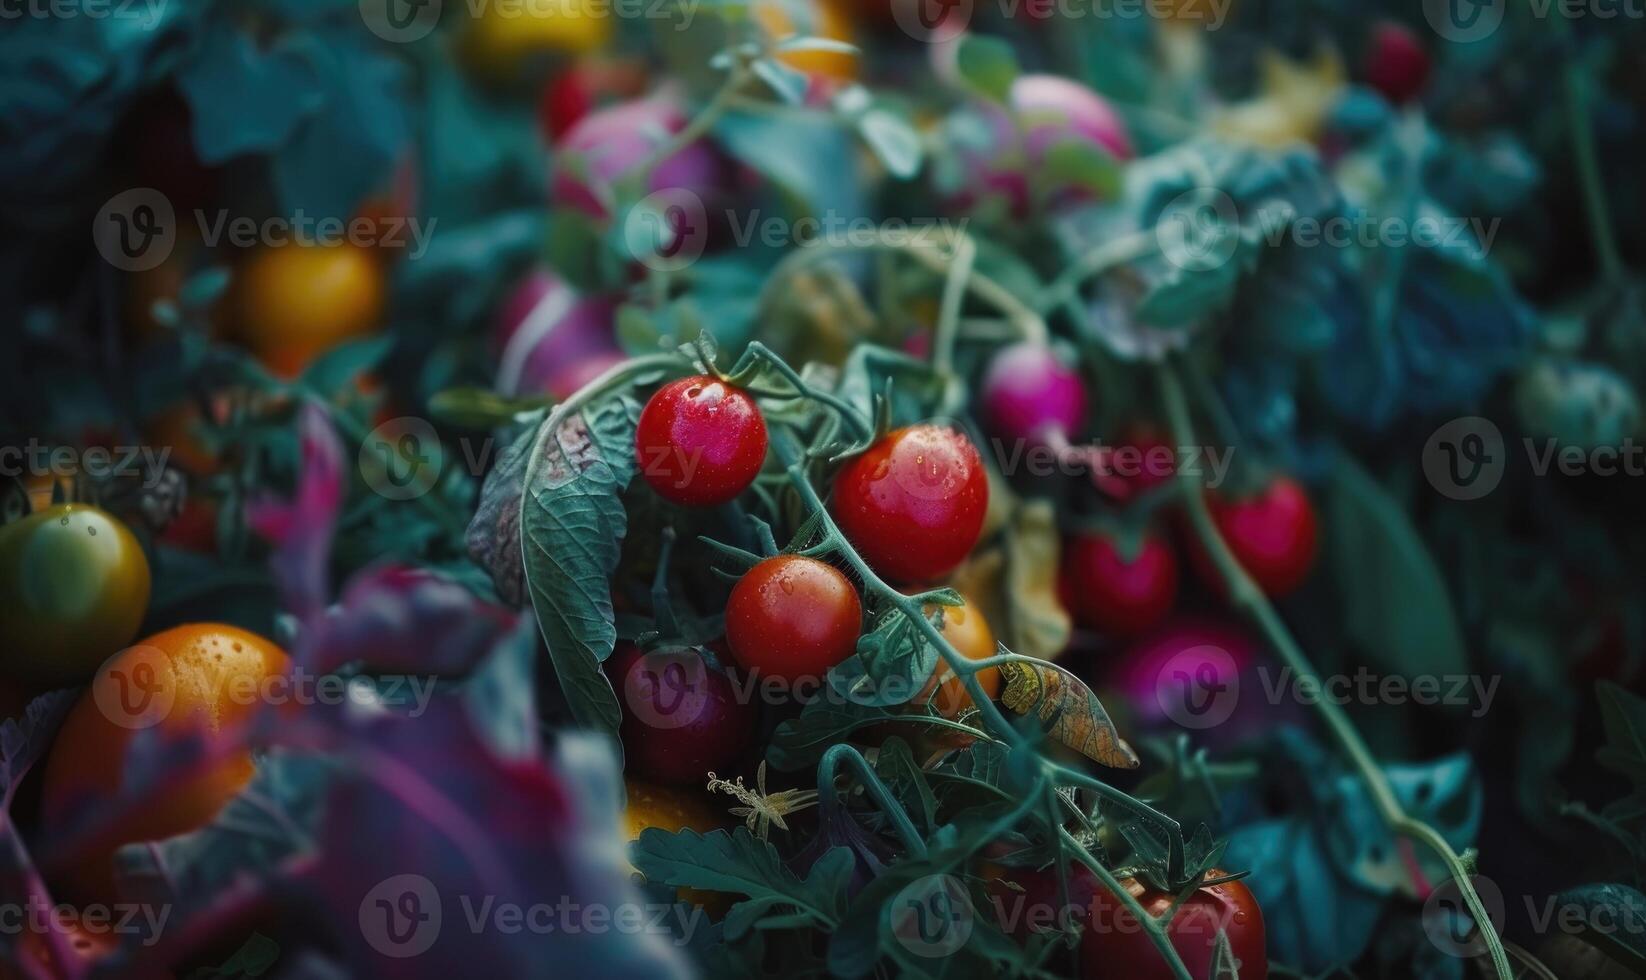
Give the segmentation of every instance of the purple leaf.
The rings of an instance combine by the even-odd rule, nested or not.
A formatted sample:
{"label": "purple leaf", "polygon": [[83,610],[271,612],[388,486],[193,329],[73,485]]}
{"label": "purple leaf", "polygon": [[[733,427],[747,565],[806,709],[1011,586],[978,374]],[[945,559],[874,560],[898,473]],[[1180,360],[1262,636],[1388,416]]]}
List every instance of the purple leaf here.
{"label": "purple leaf", "polygon": [[333,673],[346,664],[359,661],[367,672],[454,676],[467,675],[516,625],[519,613],[481,601],[460,584],[427,570],[391,565],[365,570],[350,580],[337,607],[322,618],[308,623],[295,649],[297,662],[319,674]]}
{"label": "purple leaf", "polygon": [[306,624],[325,609],[329,593],[327,573],[333,533],[343,496],[342,447],[322,406],[311,402],[303,404],[299,420],[301,464],[296,493],[289,502],[267,497],[247,503],[246,518],[249,525],[274,545],[273,571],[288,609]]}

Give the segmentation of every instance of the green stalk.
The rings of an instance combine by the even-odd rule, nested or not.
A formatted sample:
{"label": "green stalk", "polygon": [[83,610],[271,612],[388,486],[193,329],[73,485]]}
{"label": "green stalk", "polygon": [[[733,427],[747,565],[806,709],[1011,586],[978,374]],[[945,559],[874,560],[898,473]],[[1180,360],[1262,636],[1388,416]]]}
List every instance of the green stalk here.
{"label": "green stalk", "polygon": [[[1389,784],[1385,774],[1342,707],[1328,698],[1313,701],[1329,731],[1361,776],[1384,822],[1392,831],[1431,848],[1449,869],[1485,941],[1499,980],[1514,980],[1505,951],[1458,855],[1440,833],[1426,823],[1407,814]],[[1271,604],[1234,555],[1213,520],[1195,474],[1185,469],[1178,472],[1184,503],[1201,546],[1211,558],[1227,590],[1231,603],[1254,621],[1283,662],[1303,681],[1319,685],[1318,674]],[[1186,394],[1177,372],[1168,361],[1157,369],[1163,400],[1176,443],[1181,446],[1196,444]]]}
{"label": "green stalk", "polygon": [[[1604,284],[1615,287],[1624,279],[1625,269],[1616,241],[1607,195],[1600,169],[1590,109],[1589,84],[1583,70],[1576,64],[1569,63],[1564,66],[1562,79],[1568,117],[1571,122],[1571,136],[1574,159],[1584,199],[1592,245],[1600,265]],[[1570,38],[1571,28],[1564,16],[1554,16],[1555,29],[1563,40]]]}
{"label": "green stalk", "polygon": [[820,797],[835,798],[834,782],[837,769],[843,761],[854,773],[877,806],[892,822],[893,827],[912,855],[923,858],[927,850],[925,842],[903,807],[891,794],[861,754],[849,744],[839,742],[828,749],[818,763],[818,784]]}

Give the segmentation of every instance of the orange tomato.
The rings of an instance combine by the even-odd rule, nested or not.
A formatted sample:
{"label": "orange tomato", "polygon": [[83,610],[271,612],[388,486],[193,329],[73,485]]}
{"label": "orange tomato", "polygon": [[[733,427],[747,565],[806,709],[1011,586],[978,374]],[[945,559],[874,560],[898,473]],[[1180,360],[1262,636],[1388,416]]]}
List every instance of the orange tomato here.
{"label": "orange tomato", "polygon": [[275,373],[287,378],[298,375],[315,357],[344,342],[364,336],[378,328],[387,297],[384,271],[371,251],[349,243],[317,244],[293,242],[256,250],[241,264],[235,289],[233,336]]}
{"label": "orange tomato", "polygon": [[585,54],[605,48],[614,32],[614,10],[597,0],[525,0],[519,3],[497,2],[487,5],[479,16],[473,19],[460,41],[460,53],[472,71],[496,81],[506,81],[520,76],[532,61],[543,56]]}
{"label": "orange tomato", "polygon": [[[964,607],[943,607],[940,633],[968,660],[983,660],[998,653],[994,636],[979,607],[968,600]],[[950,674],[938,690],[938,678],[949,672],[947,662],[940,658],[932,675],[912,703],[923,704],[930,698],[932,704],[944,718],[954,719],[975,705],[960,677]],[[978,673],[976,677],[983,690],[991,699],[997,696],[1000,686],[999,668],[990,667]]]}
{"label": "orange tomato", "polygon": [[[268,639],[236,627],[213,622],[183,625],[152,635],[107,661],[71,711],[58,734],[45,769],[41,809],[47,823],[65,824],[77,809],[111,800],[124,788],[126,752],[139,732],[156,728],[163,736],[202,735],[209,741],[228,740],[259,711],[263,681],[286,672],[290,663],[285,653]],[[125,844],[174,836],[204,826],[250,780],[254,769],[249,753],[241,749],[147,802],[115,831],[99,839],[65,881],[71,895],[104,899],[112,892],[113,851]]]}
{"label": "orange tomato", "polygon": [[[774,42],[797,35],[851,43],[855,43],[853,24],[838,0],[816,0],[808,3],[795,0],[761,0],[752,7],[752,17]],[[803,73],[846,81],[855,80],[858,75],[858,56],[850,53],[814,50],[780,52],[775,55],[775,60]]]}

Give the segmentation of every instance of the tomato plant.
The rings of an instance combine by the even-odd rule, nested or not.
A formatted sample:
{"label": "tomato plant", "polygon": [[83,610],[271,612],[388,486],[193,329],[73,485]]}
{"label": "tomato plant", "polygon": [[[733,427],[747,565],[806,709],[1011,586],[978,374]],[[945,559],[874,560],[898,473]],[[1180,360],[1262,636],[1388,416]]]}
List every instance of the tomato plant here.
{"label": "tomato plant", "polygon": [[857,592],[843,573],[823,561],[796,555],[777,555],[754,566],[737,581],[726,607],[726,637],[731,653],[741,666],[759,677],[773,677],[791,682],[820,680],[827,671],[853,653],[861,628],[862,606]]}
{"label": "tomato plant", "polygon": [[57,686],[85,681],[104,659],[118,652],[137,632],[147,609],[151,582],[149,562],[132,531],[115,516],[90,505],[70,503],[53,506],[0,529],[0,652],[7,675],[30,685]]}
{"label": "tomato plant", "polygon": [[693,506],[713,506],[732,500],[746,489],[763,466],[767,447],[767,431],[760,409],[748,394],[713,377],[697,376],[679,379],[660,388],[646,403],[637,428],[635,451],[639,471],[660,495],[676,503]]}
{"label": "tomato plant", "polygon": [[833,508],[839,525],[868,563],[881,573],[901,582],[932,581],[953,570],[970,553],[980,534],[988,507],[989,481],[977,449],[966,436],[950,428],[933,425],[916,425],[890,432],[844,466],[834,480]]}

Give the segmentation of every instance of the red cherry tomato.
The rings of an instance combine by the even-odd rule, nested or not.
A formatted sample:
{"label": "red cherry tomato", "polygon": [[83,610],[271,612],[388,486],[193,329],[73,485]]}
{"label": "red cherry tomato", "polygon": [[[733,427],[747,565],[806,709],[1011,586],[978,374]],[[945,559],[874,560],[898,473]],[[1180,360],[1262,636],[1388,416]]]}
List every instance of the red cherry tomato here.
{"label": "red cherry tomato", "polygon": [[853,653],[861,630],[862,606],[856,591],[845,575],[831,565],[805,556],[779,555],[758,563],[738,581],[729,599],[726,614],[726,634],[731,653],[742,667],[762,677],[772,676],[788,681],[816,680]]}
{"label": "red cherry tomato", "polygon": [[892,431],[845,466],[834,480],[834,509],[837,522],[861,556],[879,572],[900,582],[932,581],[952,571],[971,551],[981,532],[988,505],[988,480],[978,451],[965,435],[945,427],[923,424]]}
{"label": "red cherry tomato", "polygon": [[1125,491],[1120,499],[1130,499],[1142,495],[1172,478],[1176,472],[1176,451],[1165,436],[1147,424],[1134,424],[1124,429],[1109,461],[1109,468]]}
{"label": "red cherry tomato", "polygon": [[632,643],[620,643],[605,669],[625,708],[620,732],[627,773],[661,784],[701,784],[707,771],[724,771],[733,766],[751,742],[756,711],[751,703],[738,697],[738,690],[727,675],[709,666],[698,652],[690,647],[662,648],[645,652]]}
{"label": "red cherry tomato", "polygon": [[767,447],[767,431],[759,408],[745,392],[708,376],[690,376],[665,385],[648,400],[639,420],[636,438],[636,457],[641,474],[663,498],[688,506],[712,506],[732,500],[749,485],[762,467]]}
{"label": "red cherry tomato", "polygon": [[[1290,594],[1304,582],[1312,569],[1318,548],[1318,518],[1304,487],[1291,477],[1277,476],[1257,495],[1229,500],[1213,492],[1208,494],[1208,503],[1215,523],[1235,556],[1268,597],[1275,598]],[[1197,569],[1208,584],[1221,591],[1223,584],[1209,558],[1196,543],[1192,552]]]}
{"label": "red cherry tomato", "polygon": [[[1167,927],[1167,936],[1192,977],[1211,977],[1219,930],[1227,934],[1242,980],[1267,980],[1268,972],[1263,916],[1255,897],[1243,882],[1235,881],[1200,888],[1179,906]],[[1167,980],[1175,975],[1150,940],[1142,925],[1110,892],[1100,886],[1092,898],[1092,918],[1080,944],[1084,972],[1088,976],[1124,976],[1131,980]],[[1121,882],[1150,916],[1161,917],[1170,908],[1173,896],[1129,878]]]}
{"label": "red cherry tomato", "polygon": [[1136,554],[1127,557],[1110,537],[1099,535],[1077,535],[1069,539],[1064,550],[1060,580],[1064,604],[1081,626],[1117,637],[1135,637],[1158,625],[1173,608],[1177,592],[1179,573],[1175,553],[1159,535],[1151,532],[1146,533]]}

